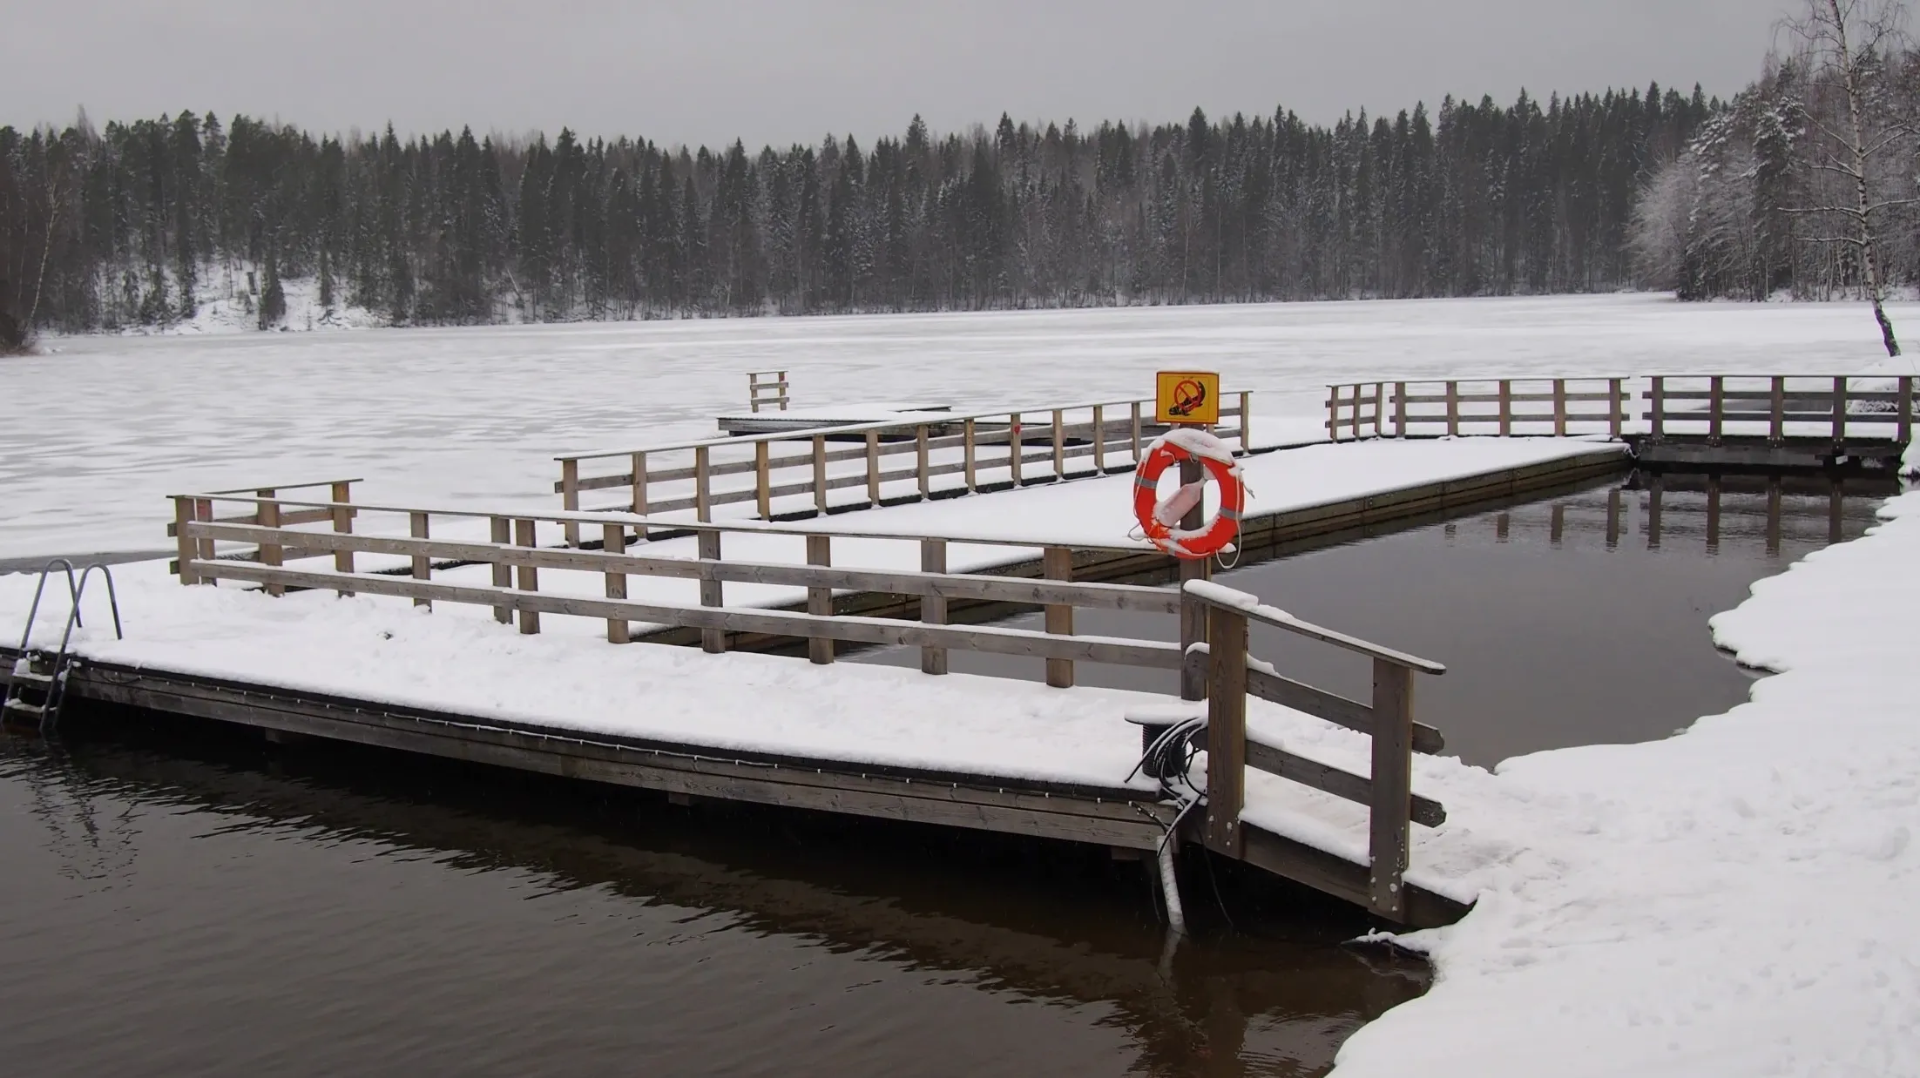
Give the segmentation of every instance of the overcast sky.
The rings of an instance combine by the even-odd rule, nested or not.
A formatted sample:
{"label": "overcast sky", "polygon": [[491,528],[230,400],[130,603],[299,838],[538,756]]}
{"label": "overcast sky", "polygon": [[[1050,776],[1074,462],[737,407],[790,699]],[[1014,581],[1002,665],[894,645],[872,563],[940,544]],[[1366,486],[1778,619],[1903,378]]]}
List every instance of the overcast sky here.
{"label": "overcast sky", "polygon": [[1450,94],[1509,102],[1523,86],[1539,95],[1657,82],[1729,96],[1757,73],[1779,16],[1805,0],[1213,0],[1032,0],[984,3],[865,0],[663,3],[646,0],[315,0],[0,0],[0,123],[68,122],[83,105],[96,124],[187,109],[272,117],[320,131],[375,130],[389,121],[404,133],[457,129],[635,134],[673,145],[815,141],[824,133],[898,134],[916,111],[937,131],[958,131],[1006,112],[1021,120],[1182,120],[1196,104],[1212,115],[1291,108],[1313,122],[1330,122],[1350,108],[1389,112]]}

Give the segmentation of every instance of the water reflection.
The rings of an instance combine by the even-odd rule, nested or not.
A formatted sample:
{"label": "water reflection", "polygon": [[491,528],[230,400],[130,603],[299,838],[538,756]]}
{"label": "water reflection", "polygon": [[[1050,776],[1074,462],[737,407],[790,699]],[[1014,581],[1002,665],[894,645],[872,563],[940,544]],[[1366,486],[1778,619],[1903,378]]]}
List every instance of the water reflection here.
{"label": "water reflection", "polygon": [[[1713,646],[1706,620],[1744,600],[1751,583],[1832,542],[1856,537],[1873,523],[1875,507],[1899,486],[1888,480],[1666,474],[1627,477],[1435,522],[1358,532],[1318,546],[1296,544],[1247,551],[1240,565],[1215,577],[1312,621],[1446,662],[1448,674],[1417,683],[1416,716],[1444,732],[1449,752],[1485,766],[1524,752],[1574,745],[1653,740],[1745,700],[1752,678]],[[1360,658],[1256,625],[1251,649],[1290,676],[1359,700],[1370,694],[1370,670]],[[1175,640],[1178,624],[1169,616],[1079,610],[1077,632]],[[1178,682],[1170,673],[1081,663],[1077,683],[1174,693]],[[1040,679],[1039,661],[955,651],[951,669]],[[852,659],[913,666],[917,652],[885,648]],[[1042,628],[1039,614],[1019,614],[1003,623]]]}
{"label": "water reflection", "polygon": [[161,719],[102,723],[76,712],[60,744],[0,739],[0,793],[17,808],[0,816],[0,998],[0,1039],[20,1073],[433,1072],[861,1073],[1314,1074],[1326,1070],[1339,1043],[1364,1021],[1425,989],[1422,966],[1340,944],[1364,928],[1345,907],[1223,866],[1189,865],[1204,919],[1216,886],[1238,929],[1215,922],[1167,961],[1142,866],[1083,849],[783,812],[675,809],[647,795],[320,744],[279,751]]}

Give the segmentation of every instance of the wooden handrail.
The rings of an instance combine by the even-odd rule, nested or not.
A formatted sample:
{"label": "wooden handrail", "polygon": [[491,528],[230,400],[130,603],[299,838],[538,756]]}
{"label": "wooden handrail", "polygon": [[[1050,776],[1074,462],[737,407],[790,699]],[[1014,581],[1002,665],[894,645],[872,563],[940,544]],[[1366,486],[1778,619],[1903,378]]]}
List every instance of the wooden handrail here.
{"label": "wooden handrail", "polygon": [[1444,675],[1446,668],[1443,664],[1377,645],[1297,618],[1283,610],[1261,603],[1256,596],[1205,580],[1189,580],[1183,584],[1183,591],[1189,598],[1210,608],[1232,610],[1251,620],[1323,642],[1398,666],[1434,675]]}

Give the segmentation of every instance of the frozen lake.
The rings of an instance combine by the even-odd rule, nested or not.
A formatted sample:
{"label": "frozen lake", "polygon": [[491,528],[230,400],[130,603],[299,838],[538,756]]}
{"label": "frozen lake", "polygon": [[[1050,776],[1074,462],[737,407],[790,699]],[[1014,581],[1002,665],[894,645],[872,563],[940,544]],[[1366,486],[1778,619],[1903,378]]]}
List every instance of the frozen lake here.
{"label": "frozen lake", "polygon": [[[1356,302],[1167,308],[183,336],[70,338],[46,341],[49,355],[0,361],[8,421],[0,430],[0,558],[165,548],[166,493],[364,476],[355,499],[497,507],[519,498],[553,508],[554,452],[715,434],[713,416],[743,405],[747,370],[788,369],[796,407],[910,398],[973,408],[1147,394],[1160,367],[1219,368],[1228,386],[1262,390],[1254,415],[1316,414],[1326,382],[1385,376],[1867,371],[1884,362],[1871,320],[1861,305],[1683,305],[1660,295]],[[1920,311],[1912,304],[1892,308],[1897,325]]]}

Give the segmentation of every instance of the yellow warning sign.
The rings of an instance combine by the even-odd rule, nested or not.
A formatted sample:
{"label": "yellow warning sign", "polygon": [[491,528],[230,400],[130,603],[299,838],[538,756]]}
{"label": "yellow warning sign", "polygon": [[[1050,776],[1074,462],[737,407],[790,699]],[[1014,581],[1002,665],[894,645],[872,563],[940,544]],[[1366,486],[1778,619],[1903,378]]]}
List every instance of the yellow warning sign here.
{"label": "yellow warning sign", "polygon": [[1219,375],[1213,372],[1163,371],[1156,374],[1156,422],[1168,424],[1212,425],[1219,422]]}

